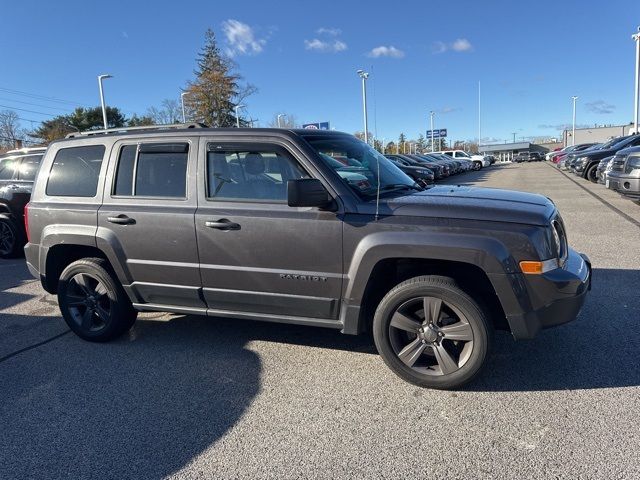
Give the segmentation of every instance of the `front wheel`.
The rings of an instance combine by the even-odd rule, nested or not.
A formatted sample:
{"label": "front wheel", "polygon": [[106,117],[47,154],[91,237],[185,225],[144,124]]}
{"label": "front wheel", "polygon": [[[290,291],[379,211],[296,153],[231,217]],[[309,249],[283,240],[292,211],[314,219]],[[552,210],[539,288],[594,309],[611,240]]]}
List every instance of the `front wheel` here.
{"label": "front wheel", "polygon": [[597,183],[598,178],[597,173],[597,168],[598,166],[599,165],[595,164],[590,167],[587,170],[584,177],[593,183]]}
{"label": "front wheel", "polygon": [[5,219],[0,219],[0,258],[12,258],[19,256],[23,243],[21,240],[22,237],[15,225],[11,220]]}
{"label": "front wheel", "polygon": [[137,314],[124,290],[104,259],[94,258],[85,258],[72,263],[64,269],[60,277],[58,287],[58,299],[61,312],[70,329],[80,337],[85,340],[96,342],[103,342],[111,340],[123,334],[131,328],[136,319]]}
{"label": "front wheel", "polygon": [[410,279],[397,285],[383,298],[376,311],[373,323],[373,335],[377,350],[391,370],[405,380],[418,386],[440,389],[452,389],[460,387],[478,375],[488,356],[491,336],[491,330],[483,311],[471,297],[459,288],[452,278],[436,276],[423,276]]}

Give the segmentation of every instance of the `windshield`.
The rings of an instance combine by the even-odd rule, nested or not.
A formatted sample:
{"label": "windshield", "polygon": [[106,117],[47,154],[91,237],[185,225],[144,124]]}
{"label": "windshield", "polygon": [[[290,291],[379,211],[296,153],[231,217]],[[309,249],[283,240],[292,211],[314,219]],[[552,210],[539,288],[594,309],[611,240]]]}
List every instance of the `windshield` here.
{"label": "windshield", "polygon": [[600,149],[603,150],[607,150],[607,149],[611,148],[618,143],[622,142],[630,137],[617,137],[604,144]]}
{"label": "windshield", "polygon": [[354,137],[343,135],[302,135],[311,146],[331,168],[335,170],[342,180],[346,184],[359,195],[365,197],[372,197],[376,195],[379,176],[380,182],[380,192],[390,192],[411,190],[412,189],[421,190],[410,177],[404,173],[388,159],[368,145]]}

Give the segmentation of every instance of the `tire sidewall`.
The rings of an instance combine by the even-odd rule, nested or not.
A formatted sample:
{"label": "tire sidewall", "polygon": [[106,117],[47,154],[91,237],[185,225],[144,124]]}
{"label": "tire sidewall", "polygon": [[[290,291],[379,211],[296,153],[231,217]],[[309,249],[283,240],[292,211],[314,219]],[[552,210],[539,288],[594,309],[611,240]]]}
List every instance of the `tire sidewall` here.
{"label": "tire sidewall", "polygon": [[15,258],[19,253],[20,247],[22,240],[22,236],[19,231],[15,224],[12,220],[3,218],[0,219],[0,223],[7,225],[13,236],[13,244],[11,250],[7,253],[0,253],[0,258]]}
{"label": "tire sidewall", "polygon": [[[374,340],[378,351],[387,365],[402,378],[418,386],[443,389],[450,388],[456,388],[468,382],[478,374],[487,358],[490,346],[490,330],[483,312],[477,304],[454,284],[429,282],[420,281],[412,284],[401,284],[388,293],[381,302],[374,316],[373,329]],[[391,345],[389,334],[389,326],[392,316],[396,309],[409,300],[424,296],[430,296],[442,299],[445,302],[453,305],[465,315],[472,329],[474,340],[472,353],[462,368],[452,374],[440,376],[433,376],[421,374],[406,365],[398,358]]]}
{"label": "tire sidewall", "polygon": [[[117,285],[109,273],[99,264],[87,261],[79,261],[71,264],[61,274],[58,285],[58,299],[60,310],[69,328],[80,337],[86,340],[97,342],[107,341],[120,334],[121,324],[118,320],[123,314],[121,307],[123,301]],[[71,315],[66,300],[66,294],[70,279],[80,273],[85,273],[98,279],[104,286],[107,291],[107,295],[111,303],[109,323],[103,328],[94,332],[87,332],[80,327],[75,321]]]}

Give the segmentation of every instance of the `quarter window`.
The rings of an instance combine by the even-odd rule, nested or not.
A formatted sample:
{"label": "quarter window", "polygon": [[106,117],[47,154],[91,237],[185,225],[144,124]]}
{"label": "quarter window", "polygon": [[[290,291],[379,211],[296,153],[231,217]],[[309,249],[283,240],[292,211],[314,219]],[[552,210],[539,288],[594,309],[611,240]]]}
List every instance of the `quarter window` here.
{"label": "quarter window", "polygon": [[272,146],[250,148],[244,147],[230,148],[209,143],[207,154],[207,197],[211,198],[231,200],[285,202],[287,198],[287,181],[291,180],[309,177],[297,162],[283,149]]}
{"label": "quarter window", "polygon": [[126,145],[121,148],[113,193],[118,196],[163,197],[174,198],[186,198],[186,177],[189,145],[185,143],[174,143],[170,144],[152,144]]}
{"label": "quarter window", "polygon": [[46,194],[50,196],[91,197],[96,196],[99,175],[106,147],[100,145],[62,148],[56,154],[48,179]]}
{"label": "quarter window", "polygon": [[22,158],[18,172],[18,180],[27,181],[33,181],[38,170],[42,157],[42,155],[30,155]]}

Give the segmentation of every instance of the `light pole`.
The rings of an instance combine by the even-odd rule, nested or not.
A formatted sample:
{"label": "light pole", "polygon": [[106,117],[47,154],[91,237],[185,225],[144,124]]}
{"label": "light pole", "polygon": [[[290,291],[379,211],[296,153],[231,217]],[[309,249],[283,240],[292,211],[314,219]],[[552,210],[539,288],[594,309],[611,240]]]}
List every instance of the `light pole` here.
{"label": "light pole", "polygon": [[517,132],[512,132],[513,138],[513,142],[515,145],[516,141],[516,136]]}
{"label": "light pole", "polygon": [[186,123],[186,117],[185,110],[184,97],[190,92],[182,92],[181,95],[181,99],[182,117],[182,122],[185,123]]}
{"label": "light pole", "polygon": [[362,99],[363,105],[364,127],[364,140],[368,145],[368,123],[367,108],[366,85],[366,81],[369,77],[369,73],[362,70],[357,70],[357,73],[362,80]]}
{"label": "light pole", "polygon": [[278,114],[277,117],[277,122],[278,128],[282,128],[281,125],[281,118],[287,115],[285,114]]}
{"label": "light pole", "polygon": [[103,86],[103,79],[114,78],[109,74],[103,74],[98,76],[99,89],[101,104],[103,120],[104,130],[108,129],[107,115],[104,97]]}
{"label": "light pole", "polygon": [[383,138],[382,143],[382,154],[384,155],[386,152],[386,146],[385,148],[386,142],[386,138]]}
{"label": "light pole", "polygon": [[640,27],[638,27],[638,33],[632,35],[632,39],[636,42],[636,63],[635,82],[634,121],[634,128],[636,134],[640,134],[640,131],[638,130],[639,124],[639,112],[640,90]]}
{"label": "light pole", "polygon": [[572,134],[572,146],[575,145],[575,136],[576,116],[576,101],[578,98],[578,96],[572,96],[573,104],[573,113]]}
{"label": "light pole", "polygon": [[431,151],[434,152],[434,125],[433,121],[435,113],[433,112],[435,111],[430,111],[430,117],[431,137]]}
{"label": "light pole", "polygon": [[240,128],[240,124],[239,120],[238,109],[241,108],[245,107],[245,105],[241,104],[239,104],[234,107],[236,119],[236,124],[237,128]]}

